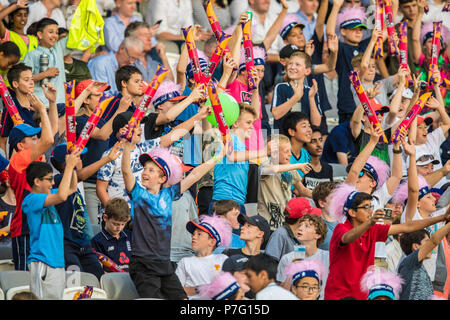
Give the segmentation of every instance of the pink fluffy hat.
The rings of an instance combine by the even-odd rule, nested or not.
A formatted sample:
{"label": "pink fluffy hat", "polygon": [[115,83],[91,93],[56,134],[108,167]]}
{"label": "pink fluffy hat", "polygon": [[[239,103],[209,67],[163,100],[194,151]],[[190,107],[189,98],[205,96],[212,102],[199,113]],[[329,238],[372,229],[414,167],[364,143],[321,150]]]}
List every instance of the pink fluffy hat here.
{"label": "pink fluffy hat", "polygon": [[390,272],[383,268],[372,266],[370,266],[367,271],[364,275],[361,280],[361,287],[362,291],[368,293],[368,299],[372,300],[377,297],[384,296],[394,300],[398,299],[402,288],[403,280],[400,276],[394,273]]}
{"label": "pink fluffy hat", "polygon": [[[400,183],[400,184],[397,188],[392,198],[392,202],[395,203],[400,203],[406,205],[408,198],[408,181],[407,179]],[[419,189],[419,200],[426,195],[431,192],[430,187],[430,186],[426,180],[422,175],[418,175]]]}
{"label": "pink fluffy hat", "polygon": [[166,183],[172,185],[178,183],[182,178],[184,173],[191,169],[190,167],[184,166],[180,159],[175,155],[171,154],[170,150],[165,148],[156,148],[147,153],[144,153],[139,156],[139,161],[143,167],[147,161],[152,161],[163,171],[166,178]]}
{"label": "pink fluffy hat", "polygon": [[199,289],[199,296],[200,296],[206,299],[213,300],[224,300],[230,297],[238,291],[240,287],[235,278],[231,273],[226,272],[222,272],[213,279],[210,283],[206,285],[202,285]]}
{"label": "pink fluffy hat", "polygon": [[279,33],[282,39],[285,39],[291,30],[295,27],[299,27],[303,29],[305,25],[301,23],[297,15],[293,13],[289,14],[287,14],[283,21],[282,26]]}
{"label": "pink fluffy hat", "polygon": [[339,29],[343,28],[350,29],[354,29],[360,27],[367,29],[366,20],[366,13],[362,7],[345,7],[340,12],[337,17],[336,25],[339,26]]}
{"label": "pink fluffy hat", "polygon": [[298,281],[305,277],[312,277],[318,280],[319,284],[322,285],[322,280],[326,270],[323,264],[319,260],[315,259],[307,260],[296,261],[291,263],[284,269],[284,273],[288,279],[291,279],[291,285],[295,285]]}
{"label": "pink fluffy hat", "polygon": [[[253,55],[255,67],[257,65],[264,65],[267,58],[267,54],[265,49],[261,47],[257,46],[253,46]],[[243,47],[240,52],[240,59],[239,72],[245,70],[245,61],[246,61],[244,48],[243,50]]]}
{"label": "pink fluffy hat", "polygon": [[152,100],[152,103],[155,109],[160,105],[167,101],[179,101],[185,98],[185,96],[180,95],[180,92],[181,86],[174,82],[169,80],[166,80],[161,83],[156,92]]}
{"label": "pink fluffy hat", "polygon": [[191,220],[187,222],[186,227],[187,231],[193,234],[195,229],[199,229],[209,234],[212,238],[216,240],[216,247],[222,246],[227,247],[231,244],[232,236],[232,228],[230,224],[227,219],[215,215],[211,216],[203,215],[200,218],[200,222],[196,223],[195,221]]}

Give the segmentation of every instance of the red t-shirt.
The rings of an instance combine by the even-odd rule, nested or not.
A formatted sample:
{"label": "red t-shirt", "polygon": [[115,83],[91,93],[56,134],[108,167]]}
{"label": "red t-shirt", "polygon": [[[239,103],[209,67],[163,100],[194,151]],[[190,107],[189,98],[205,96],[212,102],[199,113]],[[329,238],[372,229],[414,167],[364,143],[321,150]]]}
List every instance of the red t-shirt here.
{"label": "red t-shirt", "polygon": [[[17,203],[15,212],[12,218],[10,226],[11,236],[13,238],[23,235],[29,234],[29,229],[26,216],[22,214],[22,207],[21,205],[25,196],[29,193],[30,187],[26,180],[26,169],[31,162],[31,148],[29,148],[13,154],[10,160],[9,168],[8,169],[9,179],[11,187],[14,191]],[[37,161],[41,161],[42,157],[41,155]]]}
{"label": "red t-shirt", "polygon": [[325,289],[324,300],[338,300],[342,298],[350,296],[360,300],[367,300],[369,294],[361,292],[360,283],[361,279],[369,266],[374,264],[375,244],[378,241],[386,242],[390,225],[386,225],[376,224],[369,228],[362,236],[352,243],[344,245],[341,242],[342,236],[353,228],[352,223],[347,219],[344,223],[338,224],[335,228],[330,241],[329,250],[330,260],[329,273]]}

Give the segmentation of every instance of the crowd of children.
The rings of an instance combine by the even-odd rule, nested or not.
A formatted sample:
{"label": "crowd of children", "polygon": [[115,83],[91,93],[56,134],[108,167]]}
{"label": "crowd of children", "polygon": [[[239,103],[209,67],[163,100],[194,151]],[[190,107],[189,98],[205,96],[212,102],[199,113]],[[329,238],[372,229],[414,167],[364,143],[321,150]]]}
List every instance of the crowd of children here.
{"label": "crowd of children", "polygon": [[[450,57],[449,2],[441,0],[381,0],[386,19],[382,29],[374,23],[377,1],[317,0],[151,0],[79,1],[20,0],[0,8],[0,92],[2,96],[0,138],[0,246],[9,248],[15,270],[30,271],[30,294],[16,299],[63,299],[67,269],[90,273],[100,280],[106,272],[127,272],[141,298],[184,300],[413,300],[450,299],[450,167],[449,156]],[[84,49],[69,46],[89,2],[105,23],[98,33],[105,44]],[[213,9],[229,42],[223,53],[215,48],[220,44],[206,18],[206,5]],[[161,68],[168,70],[158,85],[141,120],[133,122]],[[198,61],[181,30],[191,25]],[[367,97],[367,102],[349,76],[354,70]],[[248,48],[243,26],[250,20],[252,44]],[[224,115],[221,119],[214,97],[218,97]],[[85,145],[71,139],[89,135]],[[395,54],[390,50],[406,46],[408,51]],[[71,80],[74,84],[72,100],[68,99]],[[210,83],[201,83],[202,76],[211,75]],[[214,62],[216,53],[222,54],[218,63]],[[393,19],[395,32],[386,21]],[[401,28],[405,26],[408,34],[401,36]],[[226,131],[218,122],[226,122]]]}

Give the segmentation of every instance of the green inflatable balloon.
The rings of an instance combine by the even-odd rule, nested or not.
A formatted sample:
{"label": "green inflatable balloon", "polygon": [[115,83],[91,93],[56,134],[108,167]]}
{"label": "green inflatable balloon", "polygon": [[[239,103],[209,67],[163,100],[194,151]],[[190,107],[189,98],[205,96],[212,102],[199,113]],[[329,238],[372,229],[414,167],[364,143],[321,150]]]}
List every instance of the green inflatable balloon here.
{"label": "green inflatable balloon", "polygon": [[[239,106],[236,100],[230,95],[226,93],[218,93],[219,100],[221,104],[227,125],[230,127],[235,123],[239,116]],[[218,125],[213,111],[206,119],[210,122],[213,127],[218,127]],[[211,102],[209,98],[204,105],[211,106]]]}

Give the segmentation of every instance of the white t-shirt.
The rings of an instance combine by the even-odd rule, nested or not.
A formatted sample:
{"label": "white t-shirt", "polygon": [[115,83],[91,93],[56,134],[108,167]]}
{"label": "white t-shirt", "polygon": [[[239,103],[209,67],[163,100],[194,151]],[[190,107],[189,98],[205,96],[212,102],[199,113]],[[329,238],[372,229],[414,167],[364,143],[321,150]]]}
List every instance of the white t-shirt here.
{"label": "white t-shirt", "polygon": [[182,34],[181,28],[190,26],[194,24],[192,4],[191,0],[152,0],[150,5],[148,5],[147,10],[146,21],[151,25],[155,24],[158,20],[163,19],[158,29],[157,34],[165,32],[178,35]]}
{"label": "white t-shirt", "polygon": [[[262,43],[267,33],[277,18],[277,15],[269,11],[266,16],[263,24],[261,24],[258,14],[253,11],[254,10],[248,9],[253,12],[252,24],[251,25],[252,39],[253,43],[257,44]],[[279,52],[285,45],[280,35],[277,34],[276,38],[270,48],[268,48],[267,53],[272,54],[278,54]]]}
{"label": "white t-shirt", "polygon": [[[392,196],[388,191],[386,182],[384,183],[382,187],[375,191],[372,195],[373,196],[372,203],[374,206],[373,212],[374,212],[379,209],[383,209],[386,204],[390,199]],[[386,252],[386,246],[385,242],[376,242],[375,247],[375,257],[378,258],[385,258],[387,257]],[[383,221],[379,223],[383,224]]]}
{"label": "white t-shirt", "polygon": [[176,274],[178,277],[183,287],[194,287],[202,285],[209,284],[215,276],[219,275],[220,271],[221,271],[223,262],[229,257],[223,254],[212,254],[205,257],[197,257],[195,256],[182,258],[179,262],[176,270]]}
{"label": "white t-shirt", "polygon": [[[24,28],[25,32],[31,24],[38,21],[47,16],[47,9],[40,0],[29,5],[28,18],[27,22]],[[54,8],[49,18],[53,19],[58,23],[58,27],[66,28],[66,19],[63,13],[60,8]]]}
{"label": "white t-shirt", "polygon": [[274,283],[270,283],[267,287],[260,291],[256,294],[256,299],[254,300],[299,300],[293,293],[285,289]]}
{"label": "white t-shirt", "polygon": [[[324,296],[324,291],[328,275],[329,267],[329,251],[318,249],[316,253],[309,257],[305,257],[305,260],[311,260],[315,259],[319,261],[325,268],[326,272],[323,276],[322,280],[321,289],[319,300],[323,300]],[[281,257],[280,261],[278,265],[277,274],[277,278],[276,276],[277,281],[282,282],[286,281],[286,276],[284,273],[284,269],[292,262],[295,257],[295,252],[289,252]]]}
{"label": "white t-shirt", "polygon": [[[436,270],[436,266],[437,254],[438,246],[432,252],[431,258],[423,260],[423,264],[431,280],[434,281],[435,274]],[[430,234],[430,236],[445,224],[443,222],[439,222],[426,228]],[[445,214],[447,208],[445,206],[444,208],[437,210],[430,215],[430,217],[434,217],[439,216]],[[411,221],[419,220],[423,220],[424,219],[420,214],[417,209]],[[405,223],[405,210],[401,217],[400,223]]]}
{"label": "white t-shirt", "polygon": [[[441,163],[434,165],[434,171],[438,170],[443,167],[441,162],[440,147],[442,143],[446,140],[444,133],[441,127],[439,127],[427,135],[427,139],[426,143],[420,145],[416,145],[416,154],[423,153],[432,154],[434,157],[434,159],[438,159]],[[403,165],[403,176],[407,176],[407,170],[409,166],[409,157],[405,153],[401,155],[403,160],[404,158]],[[440,181],[433,186],[434,187],[439,188],[448,182],[446,177],[443,177]]]}

